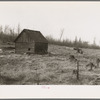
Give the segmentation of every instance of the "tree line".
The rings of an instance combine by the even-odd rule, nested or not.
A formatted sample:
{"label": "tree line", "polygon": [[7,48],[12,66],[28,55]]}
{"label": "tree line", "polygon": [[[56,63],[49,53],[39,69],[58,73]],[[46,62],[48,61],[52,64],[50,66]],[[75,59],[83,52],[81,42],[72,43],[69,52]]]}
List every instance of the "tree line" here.
{"label": "tree line", "polygon": [[86,41],[82,41],[80,37],[78,40],[76,36],[75,39],[76,40],[70,41],[72,40],[66,39],[61,41],[60,39],[55,39],[51,36],[46,36],[46,38],[49,42],[50,44],[54,44],[64,46],[72,47],[85,48],[96,49],[100,49],[100,46],[95,43],[95,39],[92,44],[90,44]]}
{"label": "tree line", "polygon": [[[64,30],[61,30],[61,32],[60,39],[55,39],[51,36],[46,36],[46,38],[50,44],[54,44],[63,46],[74,47],[87,48],[100,49],[100,45],[99,47],[95,42],[95,41],[94,39],[93,44],[90,44],[86,41],[82,41],[80,37],[78,40],[76,36],[75,38],[76,39],[72,41],[68,39],[61,40],[63,33]],[[22,30],[21,29],[20,24],[18,24],[17,28],[16,26],[16,31],[15,29],[10,27],[11,26],[6,25],[5,27],[0,26],[0,43],[5,43],[10,42],[14,43],[15,38],[19,35]]]}
{"label": "tree line", "polygon": [[0,26],[0,43],[14,42],[15,38],[18,36],[21,31],[20,25],[18,25],[16,31],[15,29],[10,27],[7,25],[4,27]]}

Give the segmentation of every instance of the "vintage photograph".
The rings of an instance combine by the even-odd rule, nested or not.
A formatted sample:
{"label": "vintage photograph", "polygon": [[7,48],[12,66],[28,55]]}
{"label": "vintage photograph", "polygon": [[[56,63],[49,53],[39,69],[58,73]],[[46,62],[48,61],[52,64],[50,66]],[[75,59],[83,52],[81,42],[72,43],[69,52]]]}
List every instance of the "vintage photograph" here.
{"label": "vintage photograph", "polygon": [[24,1],[17,2],[12,1],[8,2],[8,1],[2,2],[0,0],[0,85],[100,85],[100,2],[85,2],[79,1],[75,2],[63,1],[64,2],[58,1],[59,2],[53,1]]}

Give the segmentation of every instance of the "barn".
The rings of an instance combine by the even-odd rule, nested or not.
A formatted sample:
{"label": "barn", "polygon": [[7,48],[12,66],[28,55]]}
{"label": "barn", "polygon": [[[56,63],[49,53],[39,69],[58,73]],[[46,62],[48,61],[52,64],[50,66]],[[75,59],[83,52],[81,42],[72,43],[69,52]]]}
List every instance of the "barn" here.
{"label": "barn", "polygon": [[18,36],[15,40],[14,43],[15,41],[15,53],[30,53],[43,54],[47,53],[48,49],[48,42],[45,37],[44,37],[40,31],[31,30],[27,29],[24,29]]}

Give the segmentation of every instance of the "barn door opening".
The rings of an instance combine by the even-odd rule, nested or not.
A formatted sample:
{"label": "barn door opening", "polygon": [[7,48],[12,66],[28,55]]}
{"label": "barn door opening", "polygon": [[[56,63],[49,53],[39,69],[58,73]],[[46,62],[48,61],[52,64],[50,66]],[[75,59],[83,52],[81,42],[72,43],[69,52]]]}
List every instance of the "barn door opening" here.
{"label": "barn door opening", "polygon": [[28,48],[28,52],[29,51],[32,49]]}

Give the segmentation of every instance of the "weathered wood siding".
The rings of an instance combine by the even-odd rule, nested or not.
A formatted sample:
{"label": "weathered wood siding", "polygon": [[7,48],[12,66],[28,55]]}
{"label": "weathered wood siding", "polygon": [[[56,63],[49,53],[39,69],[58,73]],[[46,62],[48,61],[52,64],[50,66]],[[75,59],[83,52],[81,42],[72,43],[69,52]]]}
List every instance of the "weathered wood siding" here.
{"label": "weathered wood siding", "polygon": [[36,41],[35,46],[35,53],[47,53],[48,47],[48,43],[42,43],[38,42],[38,44]]}
{"label": "weathered wood siding", "polygon": [[[29,53],[27,52],[34,53],[41,53],[42,54],[47,53],[48,47],[48,43],[44,43],[42,40],[41,42],[39,41],[40,42],[35,41],[37,40],[33,38],[32,40],[32,36],[33,36],[34,38],[33,34],[31,37],[31,35],[30,35],[27,33],[23,31],[22,34],[20,34],[16,42],[15,43],[15,53]],[[38,38],[40,39],[41,36],[40,34],[40,38],[39,36],[37,39],[38,41]]]}
{"label": "weathered wood siding", "polygon": [[[15,45],[15,52],[18,53],[25,53],[29,52],[34,53],[34,43],[21,42],[17,42]],[[30,52],[29,50],[30,47]]]}

